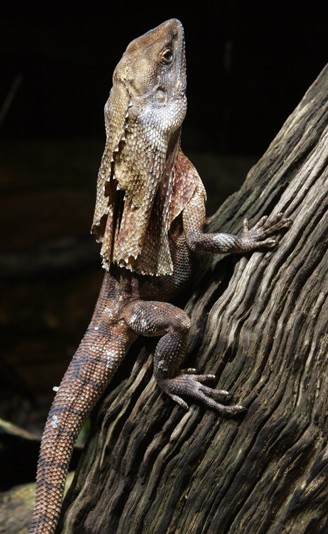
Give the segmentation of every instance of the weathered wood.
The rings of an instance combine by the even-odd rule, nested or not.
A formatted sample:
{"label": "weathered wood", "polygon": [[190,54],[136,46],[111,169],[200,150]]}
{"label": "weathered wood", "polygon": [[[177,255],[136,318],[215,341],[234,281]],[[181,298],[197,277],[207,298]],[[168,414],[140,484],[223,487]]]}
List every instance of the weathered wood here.
{"label": "weathered wood", "polygon": [[193,287],[194,293],[185,308],[193,319],[186,365],[217,374],[219,387],[233,392],[233,402],[242,403],[249,411],[236,418],[226,419],[195,404],[186,412],[161,395],[151,375],[151,344],[141,341],[130,353],[130,361],[121,370],[94,414],[93,429],[74,483],[66,502],[67,513],[63,532],[87,533],[225,533],[328,532],[328,476],[327,417],[328,366],[327,355],[327,253],[328,67],[314,83],[259,162],[250,172],[241,190],[229,198],[211,221],[210,228],[234,233],[240,230],[244,216],[254,223],[264,214],[281,211],[293,220],[293,226],[281,239],[276,250],[255,253],[241,257],[217,257],[199,265],[200,274]]}

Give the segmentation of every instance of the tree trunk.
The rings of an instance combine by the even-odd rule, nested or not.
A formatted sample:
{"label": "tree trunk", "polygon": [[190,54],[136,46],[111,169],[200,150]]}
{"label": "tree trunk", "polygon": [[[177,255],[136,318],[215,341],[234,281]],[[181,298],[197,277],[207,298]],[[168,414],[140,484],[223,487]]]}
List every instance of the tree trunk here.
{"label": "tree trunk", "polygon": [[327,265],[326,242],[327,238],[328,66],[311,87],[300,104],[287,121],[261,160],[250,172],[242,188],[228,199],[212,220],[209,229],[238,233],[246,216],[253,225],[262,215],[280,211],[293,220],[293,226],[281,237],[275,249],[242,256],[216,257],[200,262],[198,276],[193,285],[194,293],[185,307],[192,320],[186,366],[196,367],[200,372],[214,372],[218,378],[218,387],[233,392],[231,402],[245,405],[247,412],[233,418],[224,418],[193,403],[187,413],[161,394],[152,377],[151,352],[155,346],[144,340],[138,341],[93,415],[92,430],[74,482],[65,504],[66,512],[64,532],[85,533],[237,533],[328,532],[328,491],[327,404],[328,376],[326,319],[327,315]]}

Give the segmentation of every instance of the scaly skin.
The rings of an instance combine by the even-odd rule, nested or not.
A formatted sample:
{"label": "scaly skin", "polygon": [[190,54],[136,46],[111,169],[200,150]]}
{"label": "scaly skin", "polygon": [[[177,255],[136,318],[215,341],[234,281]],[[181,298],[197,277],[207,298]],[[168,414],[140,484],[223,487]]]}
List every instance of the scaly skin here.
{"label": "scaly skin", "polygon": [[97,200],[93,227],[93,231],[102,243],[103,264],[107,270],[91,322],[64,376],[49,413],[42,439],[37,475],[36,501],[30,534],[50,534],[55,532],[60,512],[64,487],[73,446],[84,420],[108,385],[130,346],[139,335],[159,337],[154,356],[154,375],[160,388],[183,407],[188,408],[184,395],[199,400],[205,405],[225,415],[232,415],[245,410],[241,405],[227,406],[217,401],[229,393],[203,385],[214,375],[198,375],[193,368],[178,373],[190,324],[189,318],[185,312],[168,302],[188,281],[192,267],[193,251],[242,253],[260,248],[272,248],[276,242],[272,236],[291,223],[280,214],[262,218],[251,230],[245,220],[243,232],[238,236],[227,234],[205,234],[205,191],[197,171],[181,151],[179,143],[180,129],[185,113],[185,67],[183,30],[180,22],[172,19],[132,42],[115,70],[113,90],[105,109],[107,140],[98,178]]}

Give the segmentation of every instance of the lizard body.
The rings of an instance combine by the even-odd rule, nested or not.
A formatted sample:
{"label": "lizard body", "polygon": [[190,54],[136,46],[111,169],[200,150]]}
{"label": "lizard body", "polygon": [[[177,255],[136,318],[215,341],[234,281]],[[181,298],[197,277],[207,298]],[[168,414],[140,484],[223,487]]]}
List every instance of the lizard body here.
{"label": "lizard body", "polygon": [[42,439],[37,472],[36,502],[30,534],[51,534],[56,530],[71,453],[84,419],[104,392],[131,345],[139,335],[159,337],[154,356],[154,375],[161,389],[184,408],[189,407],[183,398],[185,394],[224,414],[236,414],[245,409],[240,405],[226,406],[217,400],[229,394],[204,385],[214,375],[197,375],[193,368],[178,372],[184,353],[185,341],[191,322],[185,312],[168,302],[190,279],[194,251],[239,253],[276,245],[272,235],[290,224],[281,213],[261,219],[251,230],[244,221],[244,230],[239,236],[227,234],[204,234],[206,192],[196,169],[180,149],[180,132],[186,109],[186,77],[183,28],[179,21],[171,19],[130,43],[114,72],[112,89],[105,110],[107,139],[98,177],[96,206],[92,230],[102,244],[101,253],[106,273],[91,322],[63,378],[49,413]]}

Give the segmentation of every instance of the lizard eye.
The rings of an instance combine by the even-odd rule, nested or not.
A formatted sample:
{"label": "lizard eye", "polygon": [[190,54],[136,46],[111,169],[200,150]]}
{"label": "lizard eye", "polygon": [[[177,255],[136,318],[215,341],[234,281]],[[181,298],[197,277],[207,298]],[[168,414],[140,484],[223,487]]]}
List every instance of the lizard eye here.
{"label": "lizard eye", "polygon": [[173,60],[173,52],[172,48],[168,47],[167,47],[162,51],[161,56],[161,62],[164,64],[169,65]]}

